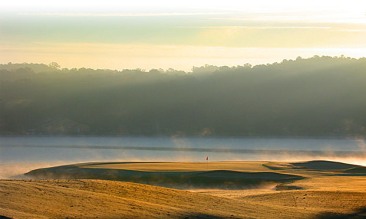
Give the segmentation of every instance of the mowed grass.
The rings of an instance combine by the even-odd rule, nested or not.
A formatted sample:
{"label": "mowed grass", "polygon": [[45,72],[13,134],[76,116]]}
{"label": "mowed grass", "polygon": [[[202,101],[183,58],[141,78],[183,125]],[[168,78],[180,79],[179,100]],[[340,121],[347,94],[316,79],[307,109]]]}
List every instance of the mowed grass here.
{"label": "mowed grass", "polygon": [[135,163],[127,162],[115,163],[91,163],[77,164],[47,168],[39,169],[31,171],[25,175],[37,179],[99,179],[141,183],[181,189],[198,188],[221,188],[234,189],[263,186],[264,184],[289,182],[303,178],[302,176],[294,174],[282,173],[268,169],[267,167],[263,166],[263,162],[214,162],[210,163],[156,162],[137,162]]}
{"label": "mowed grass", "polygon": [[[123,163],[97,163],[79,164],[36,170],[30,173],[47,178],[49,180],[0,180],[0,215],[12,218],[123,218],[320,218],[366,218],[366,176],[363,172],[365,167],[326,161],[314,161],[297,163],[273,162],[257,161],[259,162],[224,162],[194,163],[155,162]],[[188,178],[180,178],[188,173],[194,176],[206,177],[203,183],[207,180],[215,180],[234,181],[239,179],[246,185],[245,189],[236,189],[230,186],[224,189],[195,187],[191,187],[187,190],[145,185],[156,183],[157,178],[152,177],[153,181],[141,181],[141,178],[136,178],[139,183],[126,182],[128,178],[140,173],[147,174],[148,180],[153,176],[163,177],[160,182],[179,176],[176,188]],[[117,179],[121,181],[89,179],[77,179],[77,174],[100,178],[104,176],[108,179],[108,174],[115,174],[114,170],[121,174],[129,174]],[[258,179],[249,185],[246,178],[254,176]],[[54,179],[57,178],[69,178],[64,174],[71,174],[74,179]],[[263,176],[266,182],[259,180]]]}
{"label": "mowed grass", "polygon": [[82,164],[78,167],[87,168],[91,168],[114,169],[123,169],[143,171],[164,171],[168,172],[173,171],[200,171],[221,170],[242,171],[249,172],[253,172],[266,171],[269,169],[262,165],[267,162],[263,161],[237,161],[217,162],[213,162],[208,162],[116,162],[106,163]]}

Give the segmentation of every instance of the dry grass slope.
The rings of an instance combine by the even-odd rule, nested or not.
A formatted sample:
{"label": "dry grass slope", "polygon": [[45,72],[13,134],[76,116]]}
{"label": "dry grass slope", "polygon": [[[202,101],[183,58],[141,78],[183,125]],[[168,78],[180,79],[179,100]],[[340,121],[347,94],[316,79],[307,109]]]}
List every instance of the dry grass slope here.
{"label": "dry grass slope", "polygon": [[[4,218],[135,218],[316,218],[320,219],[333,218],[366,218],[366,175],[363,171],[365,167],[328,161],[313,161],[297,163],[264,162],[218,162],[206,164],[200,163],[109,163],[79,164],[36,170],[30,173],[37,173],[46,178],[62,178],[83,176],[106,178],[117,171],[125,177],[131,177],[142,172],[153,184],[159,178],[164,181],[172,177],[178,179],[188,173],[194,176],[206,177],[204,181],[213,180],[217,182],[221,180],[234,181],[239,178],[263,177],[267,180],[265,184],[261,181],[256,181],[259,185],[244,189],[230,190],[224,189],[194,188],[188,191],[135,183],[119,181],[88,179],[13,180],[0,180],[0,215]],[[178,183],[183,183],[188,179],[183,177]],[[282,180],[282,177],[294,177],[289,180]]]}
{"label": "dry grass slope", "polygon": [[255,218],[277,218],[286,217],[299,218],[310,217],[316,213],[312,211],[299,211],[295,208],[288,208],[280,206],[270,206],[266,204],[263,205],[255,202],[225,198],[185,191],[132,183],[96,180],[55,180],[33,181],[8,181],[2,180],[0,183],[0,215],[17,218],[137,218]]}

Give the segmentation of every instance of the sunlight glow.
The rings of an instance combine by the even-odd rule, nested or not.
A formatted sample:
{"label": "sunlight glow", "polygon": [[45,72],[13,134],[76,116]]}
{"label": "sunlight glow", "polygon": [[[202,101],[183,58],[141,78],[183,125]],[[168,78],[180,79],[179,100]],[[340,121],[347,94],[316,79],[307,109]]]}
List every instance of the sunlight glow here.
{"label": "sunlight glow", "polygon": [[142,67],[147,69],[157,67],[168,68],[189,69],[194,65],[210,64],[225,65],[234,65],[249,62],[253,64],[273,62],[285,58],[294,58],[298,56],[327,55],[347,55],[355,57],[365,56],[366,38],[366,0],[304,0],[300,1],[280,0],[276,1],[268,0],[247,1],[231,0],[224,1],[192,0],[181,1],[161,0],[142,0],[128,1],[106,0],[102,1],[96,0],[85,1],[81,0],[48,1],[44,0],[14,0],[0,2],[0,63],[12,62],[49,62],[50,57],[68,67],[76,66],[114,68]]}
{"label": "sunlight glow", "polygon": [[12,46],[0,48],[0,54],[7,54],[5,55],[0,55],[0,59],[5,63],[9,62],[48,63],[55,61],[55,57],[57,57],[57,61],[62,67],[71,68],[79,68],[84,67],[105,69],[107,68],[121,70],[126,68],[131,69],[141,68],[147,70],[160,68],[165,69],[173,68],[179,70],[190,71],[193,66],[202,66],[206,64],[221,66],[225,65],[230,66],[243,65],[247,63],[254,64],[262,64],[280,62],[284,59],[295,59],[299,56],[306,58],[316,55],[339,56],[343,55],[357,58],[366,57],[366,50],[359,48],[243,48],[199,46],[147,45],[139,44],[95,44],[81,43],[56,44],[39,43],[32,45],[23,44],[16,46]]}
{"label": "sunlight glow", "polygon": [[15,9],[44,10],[49,10],[58,8],[64,11],[82,10],[101,11],[109,11],[125,9],[132,10],[143,10],[147,9],[152,10],[169,10],[173,9],[188,10],[196,9],[199,10],[225,10],[246,12],[261,11],[273,12],[274,11],[280,12],[289,11],[334,11],[350,13],[353,12],[361,12],[365,13],[366,2],[362,0],[311,0],[303,1],[281,0],[277,1],[267,0],[247,1],[249,0],[228,0],[224,1],[212,0],[187,0],[183,1],[161,0],[156,0],[152,1],[148,0],[123,1],[113,0],[88,0],[90,1],[78,0],[50,1],[46,0],[14,0],[12,1],[1,1],[0,6],[3,10]]}

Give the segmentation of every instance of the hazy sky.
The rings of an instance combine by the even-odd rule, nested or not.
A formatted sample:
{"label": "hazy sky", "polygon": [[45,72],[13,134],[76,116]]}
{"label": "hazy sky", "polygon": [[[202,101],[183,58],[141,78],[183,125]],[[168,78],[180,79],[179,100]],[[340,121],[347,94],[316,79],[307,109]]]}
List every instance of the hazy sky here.
{"label": "hazy sky", "polygon": [[223,1],[187,0],[182,1],[166,0],[135,0],[131,1],[95,0],[65,0],[61,1],[33,0],[0,1],[0,63],[18,62],[48,63],[56,61],[63,67],[83,67],[119,69],[128,68],[172,68],[190,70],[192,66],[208,64],[221,65],[241,65],[245,63],[257,64],[279,61],[285,58],[307,57],[315,55],[327,55],[338,56],[342,54],[354,57],[366,56],[366,0],[271,0],[241,1],[227,0]]}

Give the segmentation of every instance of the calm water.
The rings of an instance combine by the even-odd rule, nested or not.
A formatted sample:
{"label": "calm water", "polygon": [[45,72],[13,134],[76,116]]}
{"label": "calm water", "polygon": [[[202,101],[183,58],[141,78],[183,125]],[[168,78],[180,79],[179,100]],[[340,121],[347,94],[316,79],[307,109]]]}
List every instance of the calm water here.
{"label": "calm water", "polygon": [[146,137],[0,137],[0,177],[5,178],[13,175],[20,174],[35,168],[78,162],[103,161],[204,161],[207,155],[211,161],[237,160],[273,160],[286,161],[320,159],[329,159],[362,164],[366,164],[366,149],[365,140],[361,139],[316,139],[294,138],[190,138]]}

